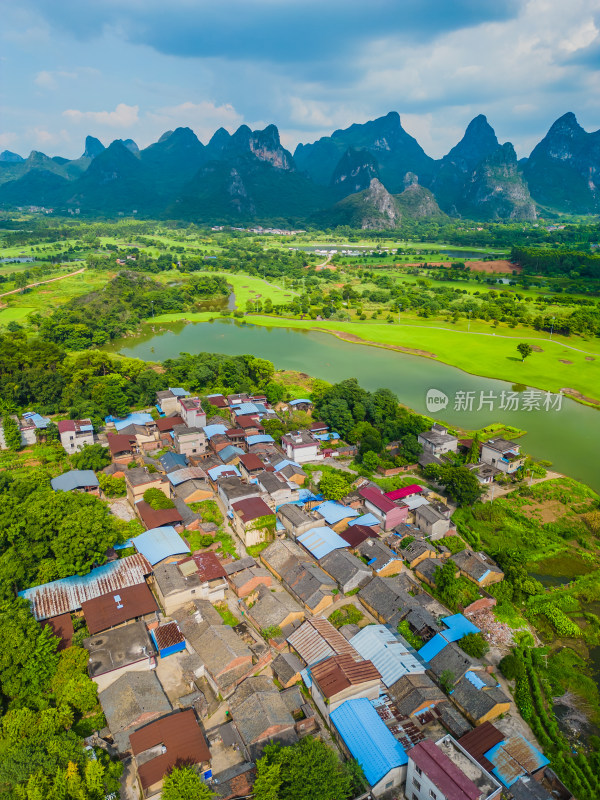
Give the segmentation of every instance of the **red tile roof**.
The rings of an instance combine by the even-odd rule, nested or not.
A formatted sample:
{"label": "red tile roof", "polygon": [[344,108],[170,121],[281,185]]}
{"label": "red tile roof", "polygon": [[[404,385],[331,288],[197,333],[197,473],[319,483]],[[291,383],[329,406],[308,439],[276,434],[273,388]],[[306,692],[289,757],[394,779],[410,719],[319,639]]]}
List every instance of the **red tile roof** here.
{"label": "red tile roof", "polygon": [[269,515],[274,515],[274,511],[268,506],[262,498],[258,497],[251,497],[239,501],[232,504],[232,508],[240,517],[244,524],[258,518]]}
{"label": "red tile roof", "polygon": [[143,522],[147,529],[151,529],[167,525],[174,525],[182,522],[183,518],[176,508],[154,510],[148,503],[141,499],[135,506]]}
{"label": "red tile roof", "polygon": [[367,501],[384,513],[394,511],[397,507],[389,498],[378,490],[371,487],[364,487],[359,490],[359,494]]}
{"label": "red tile roof", "polygon": [[157,427],[160,432],[167,432],[172,430],[174,425],[181,425],[185,424],[181,416],[178,415],[176,416],[160,418],[156,421]]}
{"label": "red tile roof", "polygon": [[146,789],[161,780],[175,765],[190,764],[197,764],[210,761],[210,752],[193,710],[188,709],[170,714],[146,725],[130,734],[130,743],[135,756],[160,745],[164,745],[164,751],[155,757],[138,765],[138,773],[142,787]]}
{"label": "red tile roof", "polygon": [[187,562],[193,560],[197,568],[197,572],[200,578],[204,581],[211,581],[219,578],[226,577],[226,572],[221,562],[214,552],[210,551],[204,552],[200,551],[195,553],[190,557],[183,560],[181,563]]}
{"label": "red tile roof", "polygon": [[185,637],[180,630],[176,622],[173,622],[161,625],[153,630],[154,637],[159,650],[160,651],[185,641]]}
{"label": "red tile roof", "polygon": [[239,415],[236,419],[237,426],[241,428],[258,428],[262,429],[259,421],[258,415]]}
{"label": "red tile roof", "polygon": [[155,599],[147,585],[143,583],[105,594],[82,603],[82,608],[90,634],[92,635],[153,612],[158,609]]}
{"label": "red tile roof", "polygon": [[264,462],[254,453],[248,453],[240,456],[239,460],[242,465],[249,471],[256,470],[264,470],[265,466]]}
{"label": "red tile roof", "polygon": [[408,486],[385,493],[385,496],[392,501],[400,500],[415,494],[421,493],[424,489],[419,485],[413,484]]}
{"label": "red tile roof", "polygon": [[413,747],[409,752],[409,757],[425,774],[448,800],[477,800],[482,795],[478,788],[432,740],[424,740]]}
{"label": "red tile roof", "polygon": [[132,446],[136,443],[135,437],[130,437],[124,434],[117,434],[107,433],[108,446],[112,455],[116,455],[123,452],[132,451]]}
{"label": "red tile roof", "polygon": [[324,697],[330,698],[347,688],[380,679],[380,674],[372,662],[368,660],[357,662],[349,653],[328,658],[311,667],[311,676],[317,683]]}
{"label": "red tile roof", "polygon": [[357,525],[349,526],[346,530],[339,534],[351,547],[356,547],[369,538],[378,537],[378,535],[372,527],[358,524]]}

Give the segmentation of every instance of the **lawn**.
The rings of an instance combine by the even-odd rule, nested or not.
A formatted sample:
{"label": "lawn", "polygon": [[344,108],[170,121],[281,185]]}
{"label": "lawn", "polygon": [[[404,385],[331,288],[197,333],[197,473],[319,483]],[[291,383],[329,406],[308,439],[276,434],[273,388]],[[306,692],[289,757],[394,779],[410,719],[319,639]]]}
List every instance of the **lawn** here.
{"label": "lawn", "polygon": [[7,308],[0,310],[0,326],[8,324],[10,322],[20,322],[36,309],[32,307],[22,306],[23,307]]}
{"label": "lawn", "polygon": [[[486,334],[472,329],[470,333],[460,330],[460,325],[450,329],[441,325],[432,327],[403,323],[358,322],[302,320],[251,314],[247,320],[269,327],[284,327],[308,330],[313,329],[332,333],[351,340],[355,337],[361,343],[374,344],[392,349],[405,349],[417,355],[432,357],[469,373],[526,385],[553,392],[569,387],[600,403],[600,342],[593,343],[573,338],[566,347],[564,338],[542,339],[538,333],[527,329],[517,331],[506,328],[496,335],[488,325]],[[535,352],[523,362],[515,349],[520,341],[543,345],[543,352]],[[571,348],[580,348],[583,352]]]}
{"label": "lawn", "polygon": [[[41,313],[53,311],[57,306],[65,303],[74,298],[103,287],[113,276],[111,272],[90,270],[86,269],[85,272],[46,284],[3,298],[3,301],[8,303],[8,308],[0,312],[2,315],[7,311],[17,311],[23,308],[27,310],[22,318],[33,311]],[[81,268],[81,264],[66,269],[64,275]],[[50,278],[59,277],[52,274]]]}

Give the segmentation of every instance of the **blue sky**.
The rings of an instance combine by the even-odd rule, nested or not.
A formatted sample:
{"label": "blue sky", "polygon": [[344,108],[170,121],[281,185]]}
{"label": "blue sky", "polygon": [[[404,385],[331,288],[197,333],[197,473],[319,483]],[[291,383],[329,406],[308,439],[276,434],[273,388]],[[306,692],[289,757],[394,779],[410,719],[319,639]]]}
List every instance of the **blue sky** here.
{"label": "blue sky", "polygon": [[336,129],[397,110],[405,127],[433,157],[440,157],[455,144],[474,115],[485,113],[502,141],[512,140],[519,155],[526,155],[557,117],[572,110],[588,131],[600,127],[600,11],[596,0],[360,0],[92,0],[23,0],[4,5],[0,42],[0,146],[26,155],[33,149],[74,158],[81,154],[86,133],[94,135],[107,144],[114,138],[133,138],[143,147],[177,125],[188,125],[205,142],[220,125],[232,131],[242,123],[255,127],[278,124],[284,144],[292,149],[298,141],[311,141]]}

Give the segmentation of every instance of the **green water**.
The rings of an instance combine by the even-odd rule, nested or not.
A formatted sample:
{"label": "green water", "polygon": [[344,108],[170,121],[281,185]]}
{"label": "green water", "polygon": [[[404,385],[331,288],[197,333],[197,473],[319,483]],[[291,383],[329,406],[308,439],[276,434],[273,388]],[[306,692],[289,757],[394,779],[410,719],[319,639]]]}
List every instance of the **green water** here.
{"label": "green water", "polygon": [[[421,413],[427,413],[426,392],[432,388],[440,390],[450,397],[450,402],[444,410],[431,415],[465,429],[478,429],[496,421],[528,431],[520,441],[524,450],[535,457],[551,461],[554,469],[582,481],[600,492],[598,457],[600,450],[600,412],[563,397],[561,410],[506,411],[499,408],[500,393],[514,388],[506,382],[479,377],[433,360],[373,347],[345,342],[325,333],[281,328],[267,328],[236,321],[219,319],[213,322],[199,323],[177,323],[114,343],[112,349],[124,355],[157,362],[183,353],[216,352],[232,355],[251,354],[271,360],[277,368],[297,370],[333,383],[353,376],[368,390],[385,387],[396,393],[401,402]],[[476,392],[472,411],[453,410],[457,391]],[[480,392],[496,395],[493,411],[486,404],[478,411]]]}

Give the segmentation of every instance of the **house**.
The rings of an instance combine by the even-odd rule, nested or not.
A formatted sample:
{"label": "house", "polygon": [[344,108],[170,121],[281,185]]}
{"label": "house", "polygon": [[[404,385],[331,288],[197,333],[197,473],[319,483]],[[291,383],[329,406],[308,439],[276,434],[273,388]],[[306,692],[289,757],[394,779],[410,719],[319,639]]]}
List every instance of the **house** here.
{"label": "house", "polygon": [[[401,555],[406,565],[411,569],[413,569],[426,559],[435,558],[438,554],[434,547],[425,539],[416,539],[404,547],[400,546],[398,549],[394,548],[397,553]],[[396,538],[393,535],[390,539]]]}
{"label": "house", "polygon": [[266,493],[265,499],[275,510],[278,506],[295,501],[298,496],[298,488],[297,484],[289,484],[279,473],[268,471],[264,470],[253,477],[262,493]]}
{"label": "house", "polygon": [[302,681],[301,674],[303,667],[302,663],[297,656],[290,652],[283,652],[276,656],[270,665],[274,676],[285,689]]}
{"label": "house", "polygon": [[438,632],[433,636],[429,638],[419,650],[419,655],[424,662],[429,662],[446,647],[451,643],[460,641],[465,635],[479,633],[479,628],[462,614],[458,613],[450,616],[443,617],[440,622],[444,627],[438,626]]}
{"label": "house", "polygon": [[150,473],[146,467],[135,467],[124,472],[127,494],[127,499],[133,508],[137,502],[143,499],[143,495],[148,489],[153,488],[158,489],[164,493],[166,497],[170,497],[170,484],[158,473]]}
{"label": "house", "polygon": [[385,493],[386,497],[396,503],[400,502],[404,503],[411,498],[419,496],[423,493],[423,487],[416,484],[413,484]]}
{"label": "house", "polygon": [[483,670],[475,671],[467,670],[462,678],[456,682],[450,698],[471,723],[477,726],[484,722],[496,719],[510,710],[510,699],[503,691],[495,678]]}
{"label": "house", "polygon": [[333,711],[330,716],[336,736],[347,756],[356,760],[361,767],[373,796],[377,797],[403,785],[406,773],[407,757],[405,750],[393,735],[367,698],[349,699]]}
{"label": "house", "polygon": [[61,443],[63,447],[68,454],[72,454],[80,451],[86,445],[92,445],[94,442],[94,429],[90,419],[82,420],[62,420],[57,423]]}
{"label": "house", "polygon": [[309,668],[311,696],[326,721],[334,710],[347,700],[362,698],[375,701],[379,696],[381,686],[380,673],[370,660],[355,661],[350,654],[329,657]]}
{"label": "house", "polygon": [[249,497],[232,503],[231,507],[232,515],[232,526],[234,530],[246,546],[251,546],[274,538],[276,521],[275,514],[261,497]]}
{"label": "house", "polygon": [[296,543],[286,539],[277,539],[261,552],[260,558],[263,563],[275,576],[279,581],[283,580],[283,576],[294,566],[301,563],[306,560],[306,552]]}
{"label": "house", "polygon": [[450,520],[432,506],[428,504],[418,507],[415,512],[415,522],[418,528],[427,536],[434,540],[440,539],[447,535],[452,525]]}
{"label": "house", "polygon": [[438,457],[447,452],[457,452],[458,446],[458,438],[448,433],[447,429],[443,426],[435,423],[430,430],[420,433],[417,438],[420,445],[422,445],[424,454],[429,454]]}
{"label": "house", "polygon": [[227,409],[229,406],[227,399],[221,394],[213,394],[205,396],[208,402],[211,406],[220,409]]}
{"label": "house", "polygon": [[337,549],[345,549],[348,545],[341,537],[330,528],[326,526],[318,526],[310,529],[301,534],[297,538],[297,542],[301,544],[314,559],[318,560]]}
{"label": "house", "polygon": [[112,684],[125,672],[144,672],[152,670],[155,666],[156,650],[144,622],[140,621],[100,633],[84,639],[83,646],[89,653],[88,671],[90,677],[102,690]]}
{"label": "house", "polygon": [[299,465],[289,462],[282,466],[276,466],[276,472],[280,473],[288,482],[301,486],[305,484],[307,478],[307,474]]}
{"label": "house", "polygon": [[558,790],[552,789],[553,781],[548,790],[545,786],[537,782],[535,779],[528,776],[522,776],[511,787],[511,796],[513,800],[556,800],[557,797],[562,797],[566,800],[573,800],[573,796],[569,790],[561,784],[566,791],[560,796]]}
{"label": "house", "polygon": [[75,575],[21,591],[17,594],[30,602],[32,613],[36,620],[41,621],[79,610],[84,602],[107,593],[107,591],[118,593],[121,589],[140,584],[145,584],[146,576],[152,572],[152,567],[145,557],[139,554],[133,554],[122,559],[114,561],[93,569],[84,576]]}
{"label": "house", "polygon": [[155,567],[153,584],[160,603],[166,615],[170,616],[174,611],[189,602],[198,599],[207,600],[212,603],[224,601],[227,584],[225,580],[226,573],[224,567],[213,552],[208,551],[203,553],[197,553],[192,557],[176,563],[165,563]]}
{"label": "house", "polygon": [[442,568],[445,562],[437,557],[427,559],[423,560],[415,566],[414,571],[416,576],[430,587],[434,588],[436,584],[436,577],[438,568]]}
{"label": "house", "polygon": [[241,682],[229,700],[230,713],[250,759],[256,760],[261,754],[265,746],[271,742],[290,745],[298,741],[294,719],[287,707],[282,696],[269,678],[265,676],[248,677]]}
{"label": "house", "polygon": [[286,531],[290,537],[295,540],[299,535],[320,525],[325,525],[325,519],[321,517],[317,519],[306,512],[299,505],[287,503],[280,506],[277,510],[277,517],[281,522]]}
{"label": "house", "polygon": [[48,418],[44,418],[39,414],[35,412],[24,412],[21,421],[17,420],[19,424],[21,435],[21,442],[24,446],[36,444],[38,440],[38,436],[37,431],[46,429],[50,421]]}
{"label": "house", "polygon": [[135,506],[135,510],[146,529],[150,529],[159,528],[165,526],[182,526],[183,519],[176,507],[161,509],[155,509],[144,500],[139,500]]}
{"label": "house", "polygon": [[198,397],[179,397],[179,412],[184,421],[185,425],[190,428],[203,428],[206,424],[206,415],[202,408],[200,401]]}
{"label": "house", "polygon": [[283,630],[301,622],[305,619],[305,614],[301,606],[285,591],[281,589],[273,591],[265,586],[259,586],[257,593],[257,598],[253,605],[247,609],[246,614],[255,626],[261,631],[271,628],[278,628]]}
{"label": "house", "polygon": [[425,669],[422,663],[401,637],[394,635],[385,625],[375,624],[366,626],[350,639],[350,643],[363,659],[368,659],[373,663],[379,672],[384,685],[388,687],[396,683],[405,674],[423,674]]}
{"label": "house", "polygon": [[243,450],[245,445],[246,431],[242,428],[230,428],[225,431],[225,435],[231,445],[234,445]]}
{"label": "house", "polygon": [[151,418],[148,423],[144,424],[131,423],[127,425],[118,428],[118,434],[131,438],[135,438],[136,443],[139,451],[144,453],[158,449],[158,430],[155,422]]}
{"label": "house", "polygon": [[183,764],[192,765],[204,772],[209,768],[211,757],[209,749],[193,709],[175,711],[141,727],[130,734],[130,742],[139,780],[144,798],[155,796],[161,791],[165,777],[174,767]]}
{"label": "house", "polygon": [[167,526],[162,526],[144,532],[131,540],[137,551],[143,555],[153,567],[163,562],[168,563],[178,560],[185,556],[189,555],[189,549],[181,537],[173,527]]}
{"label": "house", "polygon": [[243,430],[246,438],[250,437],[261,436],[264,434],[264,427],[260,424],[258,415],[236,415],[234,423],[235,427]]}
{"label": "house", "polygon": [[322,460],[323,457],[320,452],[320,444],[309,431],[304,430],[284,434],[281,441],[284,452],[287,458],[299,464],[305,463],[318,460]]}
{"label": "house", "polygon": [[477,464],[470,464],[466,465],[467,469],[468,469],[475,474],[480,484],[484,485],[488,485],[492,484],[498,474],[499,474],[500,470],[490,464],[481,463]]}
{"label": "house", "polygon": [[455,686],[458,681],[462,679],[467,672],[481,671],[481,665],[465,653],[456,643],[453,642],[448,644],[436,654],[431,657],[428,663],[428,670],[432,678],[440,684],[440,678],[444,672],[448,679],[447,683],[450,687]]}
{"label": "house", "polygon": [[315,507],[315,511],[324,521],[328,525],[335,531],[339,533],[345,530],[352,519],[359,516],[359,512],[352,508],[333,501],[327,501]]}
{"label": "house", "polygon": [[172,472],[181,470],[189,465],[185,455],[171,451],[170,451],[159,457],[159,461],[162,471],[167,475]]}
{"label": "house", "polygon": [[224,570],[230,587],[238,597],[244,598],[256,592],[260,586],[272,587],[272,577],[270,572],[257,564],[254,558],[250,557],[245,557],[224,565]]}
{"label": "house", "polygon": [[408,765],[406,779],[405,796],[413,800],[468,800],[493,800],[500,797],[501,789],[499,783],[476,762],[452,737],[447,735],[436,742],[426,739],[416,744],[408,753]]}
{"label": "house", "polygon": [[156,406],[160,413],[167,416],[175,414],[179,411],[179,399],[188,396],[190,393],[179,387],[178,387],[156,392]]}
{"label": "house", "polygon": [[361,544],[365,541],[371,538],[377,538],[378,534],[373,527],[359,524],[351,525],[339,534],[345,540],[352,549],[356,549]]}
{"label": "house", "polygon": [[297,399],[289,401],[289,405],[293,411],[299,411],[308,412],[312,407],[312,402],[308,399]]}
{"label": "house", "polygon": [[202,428],[198,427],[189,427],[178,425],[173,428],[174,438],[173,439],[175,451],[190,458],[202,458],[206,452],[206,437]]}
{"label": "house", "polygon": [[343,549],[335,549],[319,559],[319,565],[328,575],[334,579],[342,592],[346,594],[366,584],[372,577],[371,569],[353,554]]}
{"label": "house", "polygon": [[125,465],[131,462],[139,452],[135,436],[130,436],[123,434],[106,433],[107,440],[113,463]]}
{"label": "house", "polygon": [[321,613],[334,602],[334,592],[338,592],[335,581],[316,565],[307,563],[299,563],[286,572],[283,578],[283,584],[290,592],[311,614],[316,615]]}
{"label": "house", "polygon": [[152,630],[151,635],[158,652],[159,658],[163,659],[178,652],[183,652],[186,648],[185,638],[175,621],[158,625]]}
{"label": "house", "polygon": [[484,553],[466,549],[449,557],[457,567],[460,574],[467,578],[480,587],[485,587],[501,581],[504,577],[504,573],[492,559]]}
{"label": "house", "polygon": [[[195,503],[214,498],[214,494],[207,480],[203,479],[193,479],[176,485],[173,489],[173,498],[178,508],[177,500],[182,500],[186,505],[191,505]],[[193,470],[198,468],[189,468]]]}
{"label": "house", "polygon": [[410,605],[413,599],[409,593],[410,583],[401,580],[401,576],[386,578],[377,576],[363,587],[358,594],[359,600],[374,617],[382,623],[396,627],[401,618],[401,609]]}
{"label": "house", "polygon": [[381,523],[384,530],[391,530],[397,526],[406,522],[408,515],[408,506],[403,504],[399,505],[387,497],[380,489],[369,486],[359,489],[359,494],[363,498],[366,510],[374,515]]}
{"label": "house", "polygon": [[125,755],[131,750],[130,737],[137,729],[171,712],[172,708],[159,680],[153,670],[144,672],[131,672],[120,675],[113,683],[100,691],[98,696],[113,740],[120,754]]}
{"label": "house", "polygon": [[243,454],[239,456],[237,464],[242,477],[247,481],[263,472],[265,468],[264,462],[254,453],[242,453]]}
{"label": "house", "polygon": [[145,620],[156,619],[157,604],[147,584],[142,583],[121,589],[117,592],[111,592],[83,602],[81,606],[90,635],[120,626],[132,620]]}
{"label": "house", "polygon": [[416,600],[411,605],[406,606],[402,609],[403,621],[406,621],[412,633],[416,634],[420,639],[425,644],[441,631],[441,626],[438,622],[438,617],[431,612]]}
{"label": "house", "polygon": [[312,618],[307,620],[287,638],[288,644],[308,666],[312,666],[332,656],[348,654],[357,661],[362,658],[348,641],[328,620],[321,618]]}
{"label": "house", "polygon": [[402,571],[402,559],[398,556],[378,538],[369,538],[364,541],[355,548],[357,554],[362,557],[375,574],[381,577],[388,577],[396,575]]}
{"label": "house", "polygon": [[468,752],[484,769],[495,777],[508,789],[512,789],[513,785],[522,777],[533,776],[543,777],[543,771],[550,762],[532,743],[519,734],[506,735],[489,722],[485,722],[459,739],[458,744]]}
{"label": "house", "polygon": [[252,651],[230,626],[224,624],[219,614],[208,601],[196,600],[191,607],[191,613],[188,607],[181,607],[174,616],[186,640],[187,647],[196,653],[203,664],[204,674],[214,692],[226,698],[230,696],[237,685],[253,668],[253,660]]}
{"label": "house", "polygon": [[417,716],[447,701],[446,697],[439,687],[422,671],[421,673],[406,673],[387,689],[387,694],[394,703],[400,715],[406,717]]}
{"label": "house", "polygon": [[525,464],[525,458],[520,452],[521,446],[514,442],[500,438],[488,440],[481,445],[481,461],[494,467],[505,474],[512,474]]}
{"label": "house", "polygon": [[[246,499],[259,497],[260,491],[256,485],[243,483],[240,478],[235,475],[222,475],[218,478],[217,485],[217,498],[224,513],[228,513],[232,509],[232,505],[237,502]],[[214,471],[211,468],[209,475]],[[268,513],[273,514],[270,508]],[[230,469],[230,466],[224,469]]]}
{"label": "house", "polygon": [[156,424],[159,436],[159,440],[166,445],[172,443],[174,427],[180,425],[184,424],[182,417],[177,414],[157,419]]}
{"label": "house", "polygon": [[99,482],[93,470],[72,470],[50,480],[53,491],[77,491],[87,493],[99,494]]}

